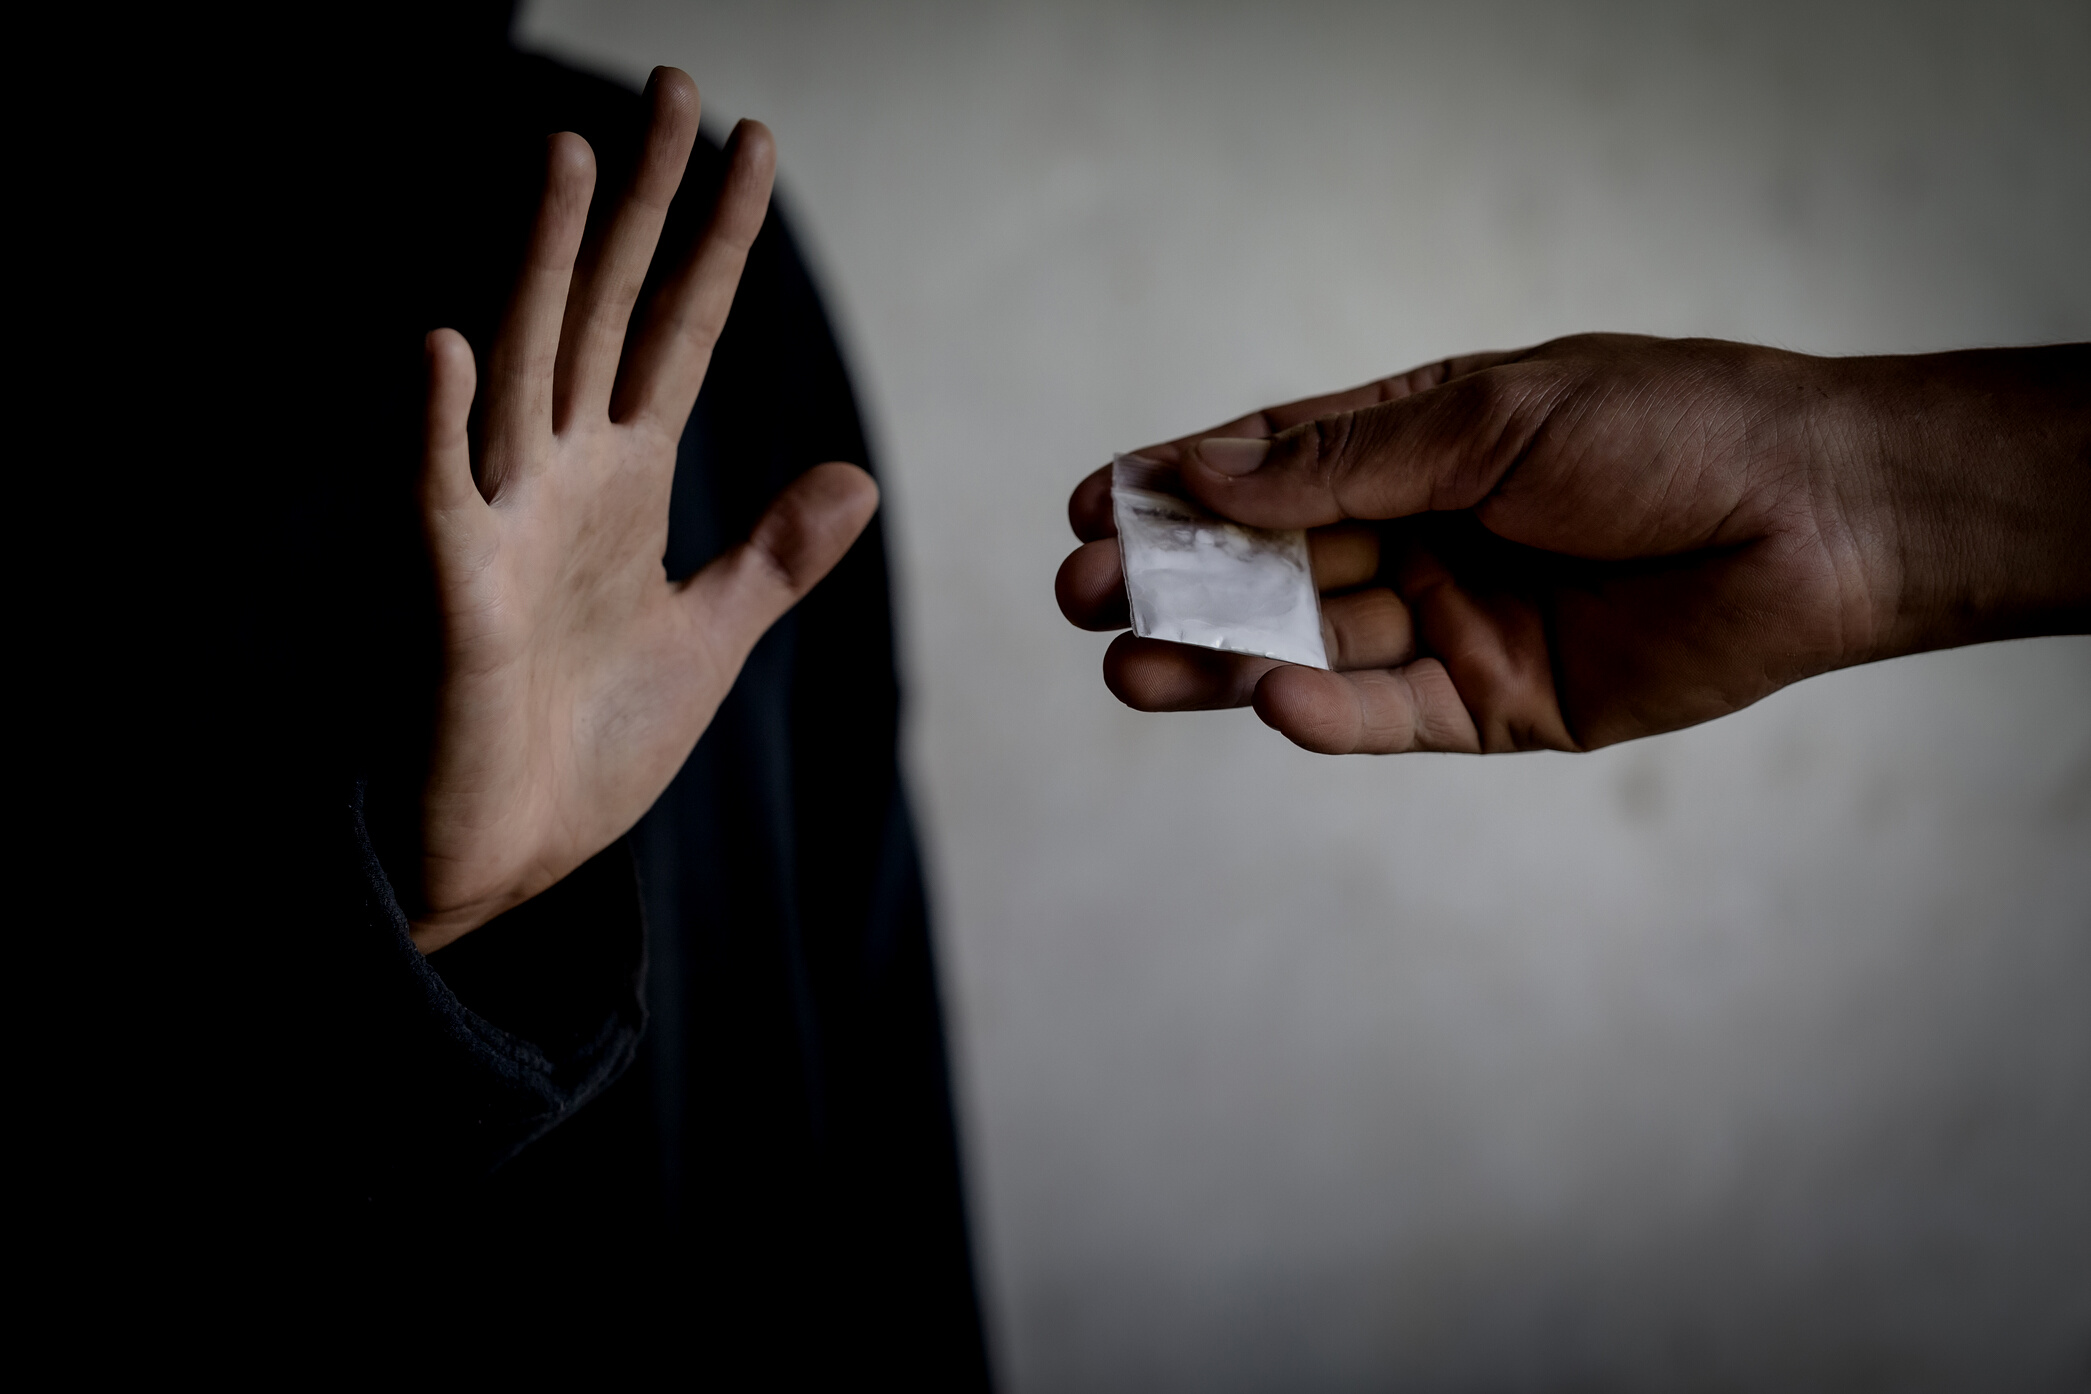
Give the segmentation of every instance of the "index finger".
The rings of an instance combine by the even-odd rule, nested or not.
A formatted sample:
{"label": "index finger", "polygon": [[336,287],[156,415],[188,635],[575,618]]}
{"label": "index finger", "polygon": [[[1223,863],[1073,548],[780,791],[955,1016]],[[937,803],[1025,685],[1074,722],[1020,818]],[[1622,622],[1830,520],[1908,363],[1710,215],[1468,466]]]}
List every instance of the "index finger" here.
{"label": "index finger", "polygon": [[[1450,357],[1349,389],[1268,407],[1205,430],[1129,452],[1153,460],[1181,467],[1192,448],[1205,439],[1265,439],[1300,424],[1400,400],[1496,365],[1517,360],[1532,350],[1492,351]],[[1079,483],[1070,498],[1069,517],[1077,537],[1086,542],[1115,535],[1109,491],[1110,467],[1106,465]]]}
{"label": "index finger", "polygon": [[1485,352],[1451,357],[1338,392],[1316,396],[1266,408],[1212,428],[1133,452],[1147,458],[1180,465],[1184,453],[1201,440],[1217,437],[1238,438],[1266,438],[1305,422],[1399,400],[1480,370],[1520,358],[1530,350]]}

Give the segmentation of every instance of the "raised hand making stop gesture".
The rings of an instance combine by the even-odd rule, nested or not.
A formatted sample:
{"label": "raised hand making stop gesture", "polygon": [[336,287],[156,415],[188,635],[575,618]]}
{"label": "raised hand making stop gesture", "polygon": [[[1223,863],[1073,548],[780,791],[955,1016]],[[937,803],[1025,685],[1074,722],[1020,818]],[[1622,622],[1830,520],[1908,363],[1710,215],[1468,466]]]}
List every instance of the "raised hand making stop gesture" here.
{"label": "raised hand making stop gesture", "polygon": [[483,446],[475,466],[468,426],[477,386],[473,353],[461,334],[442,328],[428,335],[428,406],[421,500],[442,614],[444,665],[431,767],[422,802],[422,904],[411,924],[416,945],[429,953],[554,884],[628,830],[661,793],[701,736],[757,639],[841,559],[877,507],[877,488],[861,468],[832,462],[805,473],[772,504],[746,541],[685,581],[671,581],[662,567],[677,446],[767,208],[775,157],[769,131],[752,121],[736,127],[717,208],[685,265],[666,281],[634,334],[634,308],[698,130],[698,92],[684,72],[661,68],[649,84],[650,121],[634,179],[598,242],[583,246],[596,169],[589,145],[573,133],[550,138],[544,194],[514,297],[486,368]]}

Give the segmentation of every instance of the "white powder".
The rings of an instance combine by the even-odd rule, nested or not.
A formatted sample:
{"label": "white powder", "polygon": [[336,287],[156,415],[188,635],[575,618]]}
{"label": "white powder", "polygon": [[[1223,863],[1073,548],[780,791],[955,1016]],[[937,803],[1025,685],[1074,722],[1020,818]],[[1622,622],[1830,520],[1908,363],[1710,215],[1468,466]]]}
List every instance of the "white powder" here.
{"label": "white powder", "polygon": [[1219,518],[1189,498],[1174,469],[1133,455],[1114,458],[1112,496],[1134,631],[1140,636],[1276,659],[1327,670],[1318,598],[1313,582],[1305,531],[1256,529]]}

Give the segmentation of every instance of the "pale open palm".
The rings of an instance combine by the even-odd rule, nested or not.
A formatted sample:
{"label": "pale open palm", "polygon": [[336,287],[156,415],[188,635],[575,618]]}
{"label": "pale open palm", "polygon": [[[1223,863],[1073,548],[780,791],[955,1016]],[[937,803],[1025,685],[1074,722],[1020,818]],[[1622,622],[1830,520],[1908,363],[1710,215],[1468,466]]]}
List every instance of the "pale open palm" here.
{"label": "pale open palm", "polygon": [[660,68],[649,85],[650,125],[632,184],[598,243],[582,254],[595,162],[587,143],[569,132],[550,138],[545,192],[518,285],[488,368],[483,447],[475,479],[468,424],[476,386],[471,348],[452,330],[431,333],[423,508],[443,618],[445,663],[431,767],[422,805],[422,907],[413,917],[414,942],[429,953],[555,883],[628,830],[665,788],[706,727],[757,639],[838,561],[875,511],[877,490],[863,470],[837,463],[811,469],[774,502],[749,539],[688,580],[673,583],[662,568],[676,449],[767,207],[775,154],[767,130],[752,122],[737,127],[715,214],[684,267],[666,282],[629,344],[628,324],[698,129],[697,91],[685,73]]}

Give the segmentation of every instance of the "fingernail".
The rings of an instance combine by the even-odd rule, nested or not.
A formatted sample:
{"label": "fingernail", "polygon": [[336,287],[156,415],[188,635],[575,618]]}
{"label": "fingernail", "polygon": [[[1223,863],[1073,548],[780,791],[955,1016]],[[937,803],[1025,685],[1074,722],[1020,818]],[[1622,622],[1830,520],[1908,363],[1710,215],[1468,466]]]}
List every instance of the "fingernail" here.
{"label": "fingernail", "polygon": [[1231,477],[1246,475],[1260,467],[1269,452],[1269,440],[1236,438],[1209,438],[1199,442],[1195,448],[1200,460],[1215,473]]}

